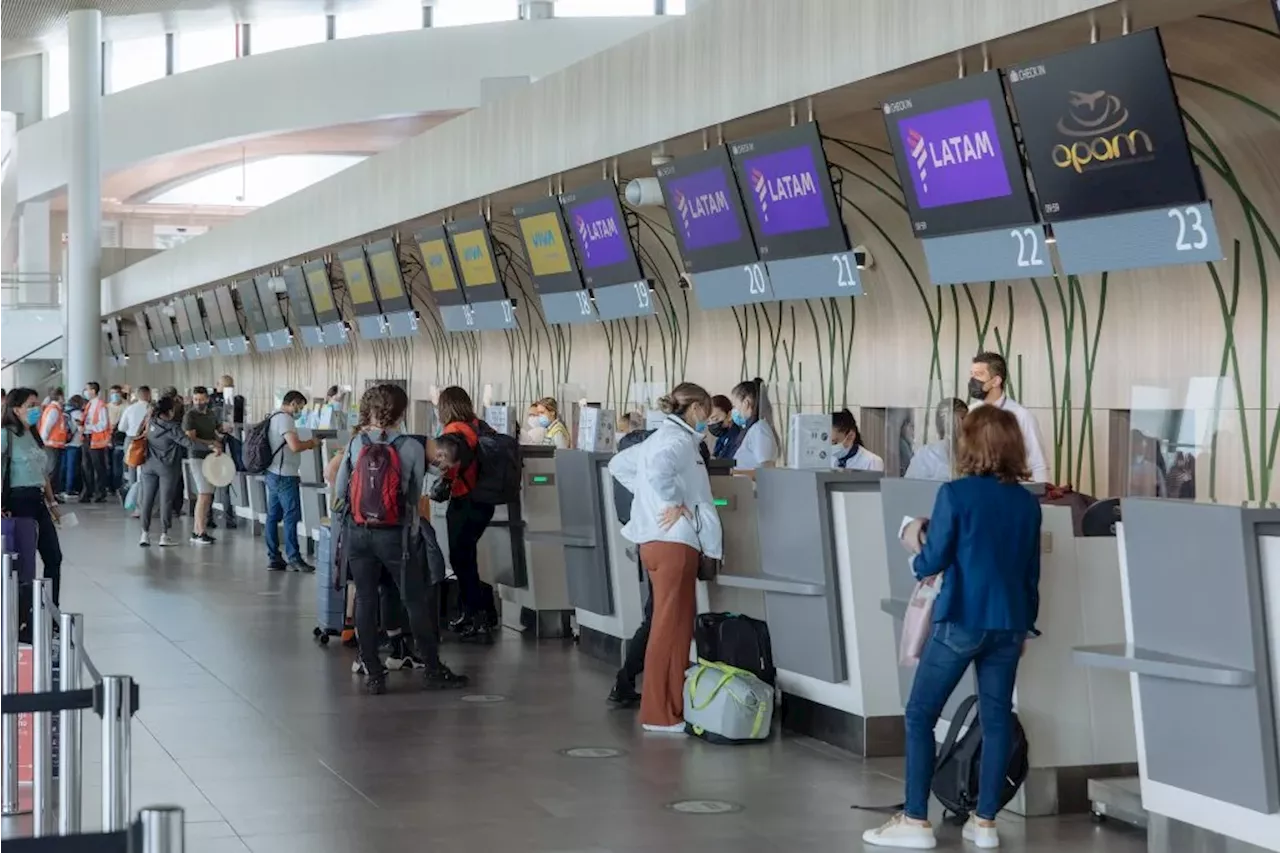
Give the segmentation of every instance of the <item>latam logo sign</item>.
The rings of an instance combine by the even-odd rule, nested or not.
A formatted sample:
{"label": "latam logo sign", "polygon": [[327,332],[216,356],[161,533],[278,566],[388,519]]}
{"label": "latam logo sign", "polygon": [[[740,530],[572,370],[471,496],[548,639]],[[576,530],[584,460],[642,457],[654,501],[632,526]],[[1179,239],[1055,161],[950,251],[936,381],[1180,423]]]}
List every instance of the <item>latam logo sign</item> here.
{"label": "latam logo sign", "polygon": [[572,218],[584,267],[591,269],[622,263],[628,260],[627,237],[619,223],[619,208],[616,198],[604,197],[580,204],[572,209]]}
{"label": "latam logo sign", "polygon": [[669,180],[668,184],[676,209],[680,231],[687,249],[701,249],[741,240],[741,232],[731,196],[735,191],[730,188],[726,172],[721,168],[713,168]]}
{"label": "latam logo sign", "polygon": [[829,177],[825,173],[819,174],[812,148],[806,144],[797,147],[744,159],[743,166],[750,180],[751,200],[755,207],[761,232],[769,236],[800,231],[814,230],[827,227],[830,221],[821,185],[825,181],[829,183]]}
{"label": "latam logo sign", "polygon": [[925,209],[1009,196],[1012,190],[999,142],[991,102],[983,99],[903,118],[898,123],[900,136],[911,161],[911,176],[918,207]]}

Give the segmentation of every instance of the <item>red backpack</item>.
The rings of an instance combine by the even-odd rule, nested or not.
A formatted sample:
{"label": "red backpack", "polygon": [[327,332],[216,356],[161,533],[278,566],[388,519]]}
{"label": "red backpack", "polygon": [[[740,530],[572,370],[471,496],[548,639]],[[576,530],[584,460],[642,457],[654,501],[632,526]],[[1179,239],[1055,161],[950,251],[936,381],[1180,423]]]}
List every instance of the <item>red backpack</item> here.
{"label": "red backpack", "polygon": [[367,436],[361,435],[362,445],[351,471],[349,511],[357,525],[373,527],[394,527],[400,525],[403,497],[401,493],[400,461],[396,446],[403,436],[399,436],[391,443],[372,442]]}

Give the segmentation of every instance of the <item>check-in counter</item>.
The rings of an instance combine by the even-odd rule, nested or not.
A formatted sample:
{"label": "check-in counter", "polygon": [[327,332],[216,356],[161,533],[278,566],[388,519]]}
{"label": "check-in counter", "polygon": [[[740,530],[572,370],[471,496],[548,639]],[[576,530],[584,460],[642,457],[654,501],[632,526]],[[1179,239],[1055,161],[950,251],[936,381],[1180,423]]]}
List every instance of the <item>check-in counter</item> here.
{"label": "check-in counter", "polygon": [[[1013,704],[1029,740],[1031,769],[1026,783],[1008,808],[1026,816],[1088,811],[1088,779],[1123,776],[1135,773],[1136,747],[1132,727],[1123,723],[1132,715],[1129,685],[1115,673],[1074,667],[1074,646],[1120,642],[1124,636],[1120,572],[1113,535],[1077,536],[1070,507],[1042,504],[1039,637],[1028,640],[1020,666]],[[894,633],[885,651],[896,667],[897,647],[906,607],[915,583],[897,533],[904,516],[929,517],[940,482],[887,478],[882,484],[884,552],[887,556],[887,597],[880,606],[894,617]],[[944,707],[942,732],[961,700],[977,690],[971,673],[957,688]],[[905,706],[915,674],[914,666],[897,668],[901,703]],[[1028,485],[1033,491],[1042,492],[1043,486]],[[1111,534],[1110,524],[1098,532]]]}
{"label": "check-in counter", "polygon": [[1280,851],[1280,529],[1280,508],[1260,509],[1145,498],[1123,500],[1119,555],[1123,595],[1123,630],[1117,642],[1080,644],[1074,658],[1091,672],[1125,677],[1131,687],[1141,803],[1148,821],[1149,850]]}
{"label": "check-in counter", "polygon": [[756,472],[756,522],[760,572],[754,577],[740,576],[728,560],[715,586],[754,592],[763,598],[763,617],[769,626],[779,684],[783,690],[782,717],[784,727],[822,739],[865,756],[901,755],[903,739],[902,708],[898,695],[891,619],[878,608],[887,591],[880,499],[880,474],[837,470],[761,469]]}
{"label": "check-in counter", "polygon": [[[522,550],[523,570],[495,574],[496,586],[502,605],[502,620],[506,627],[527,632],[538,638],[570,636],[573,611],[570,601],[563,545],[554,542],[529,540],[530,533],[555,533],[562,529],[554,447],[526,446],[522,448],[522,477],[520,515],[523,521],[523,529],[517,543]],[[493,558],[496,563],[505,553],[501,543],[495,542],[490,550],[497,550]]]}
{"label": "check-in counter", "polygon": [[734,612],[767,621],[764,591],[733,584],[733,577],[756,578],[762,575],[757,520],[757,505],[754,482],[747,476],[730,476],[730,466],[717,466],[713,463],[708,469],[713,497],[721,523],[723,539],[723,556],[721,572],[727,578],[724,583],[698,583],[698,612]]}

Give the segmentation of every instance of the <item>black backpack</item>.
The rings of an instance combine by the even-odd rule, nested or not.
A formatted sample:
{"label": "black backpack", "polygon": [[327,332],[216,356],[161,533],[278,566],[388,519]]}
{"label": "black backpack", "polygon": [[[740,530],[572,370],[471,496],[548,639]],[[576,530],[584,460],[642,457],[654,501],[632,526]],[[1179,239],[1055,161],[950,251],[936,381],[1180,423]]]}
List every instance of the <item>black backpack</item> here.
{"label": "black backpack", "polygon": [[482,421],[477,434],[477,475],[475,484],[468,494],[469,498],[478,503],[497,505],[506,505],[520,501],[522,467],[519,441],[514,437],[497,432]]}
{"label": "black backpack", "polygon": [[[972,721],[967,720],[977,703],[977,695],[970,695],[959,705],[951,721],[945,739],[938,752],[931,791],[947,812],[952,813],[957,821],[963,822],[977,807],[979,769],[982,745],[982,727],[979,717],[975,714]],[[1028,744],[1025,732],[1014,713],[1011,751],[999,802],[1000,809],[1011,801],[1025,780],[1029,769]],[[967,722],[968,727],[961,736],[960,731]]]}
{"label": "black backpack", "polygon": [[241,454],[244,471],[252,475],[263,474],[273,463],[277,454],[285,447],[284,443],[276,452],[272,452],[269,437],[271,420],[278,415],[285,415],[285,412],[275,412],[265,419],[247,428],[245,432]]}
{"label": "black backpack", "polygon": [[745,615],[729,613],[705,613],[698,615],[695,625],[695,639],[697,655],[702,660],[726,664],[752,673],[771,686],[776,685],[776,668],[772,659],[771,641],[767,623]]}

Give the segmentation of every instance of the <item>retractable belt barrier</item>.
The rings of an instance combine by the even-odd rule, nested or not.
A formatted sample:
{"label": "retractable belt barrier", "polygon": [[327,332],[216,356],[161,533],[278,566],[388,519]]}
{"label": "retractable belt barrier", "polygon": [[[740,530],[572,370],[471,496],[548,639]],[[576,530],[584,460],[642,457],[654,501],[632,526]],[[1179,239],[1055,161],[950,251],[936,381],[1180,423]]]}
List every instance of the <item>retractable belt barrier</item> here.
{"label": "retractable belt barrier", "polygon": [[[19,582],[12,554],[3,554],[2,644],[3,648],[3,815],[32,814],[32,837],[5,839],[5,853],[179,853],[184,847],[184,810],[173,805],[144,808],[130,824],[131,754],[131,721],[139,706],[139,686],[128,675],[101,675],[83,648],[83,616],[59,612],[52,601],[52,581],[38,577],[32,584],[29,658],[19,650]],[[81,833],[83,797],[82,712],[91,711],[102,720],[102,833]],[[24,666],[30,670],[30,691],[20,692],[19,675]],[[82,672],[89,672],[92,686],[81,686]],[[23,788],[29,788],[29,809],[23,806]],[[55,773],[58,785],[55,811],[53,791]],[[56,648],[53,627],[56,618],[59,628]]]}

